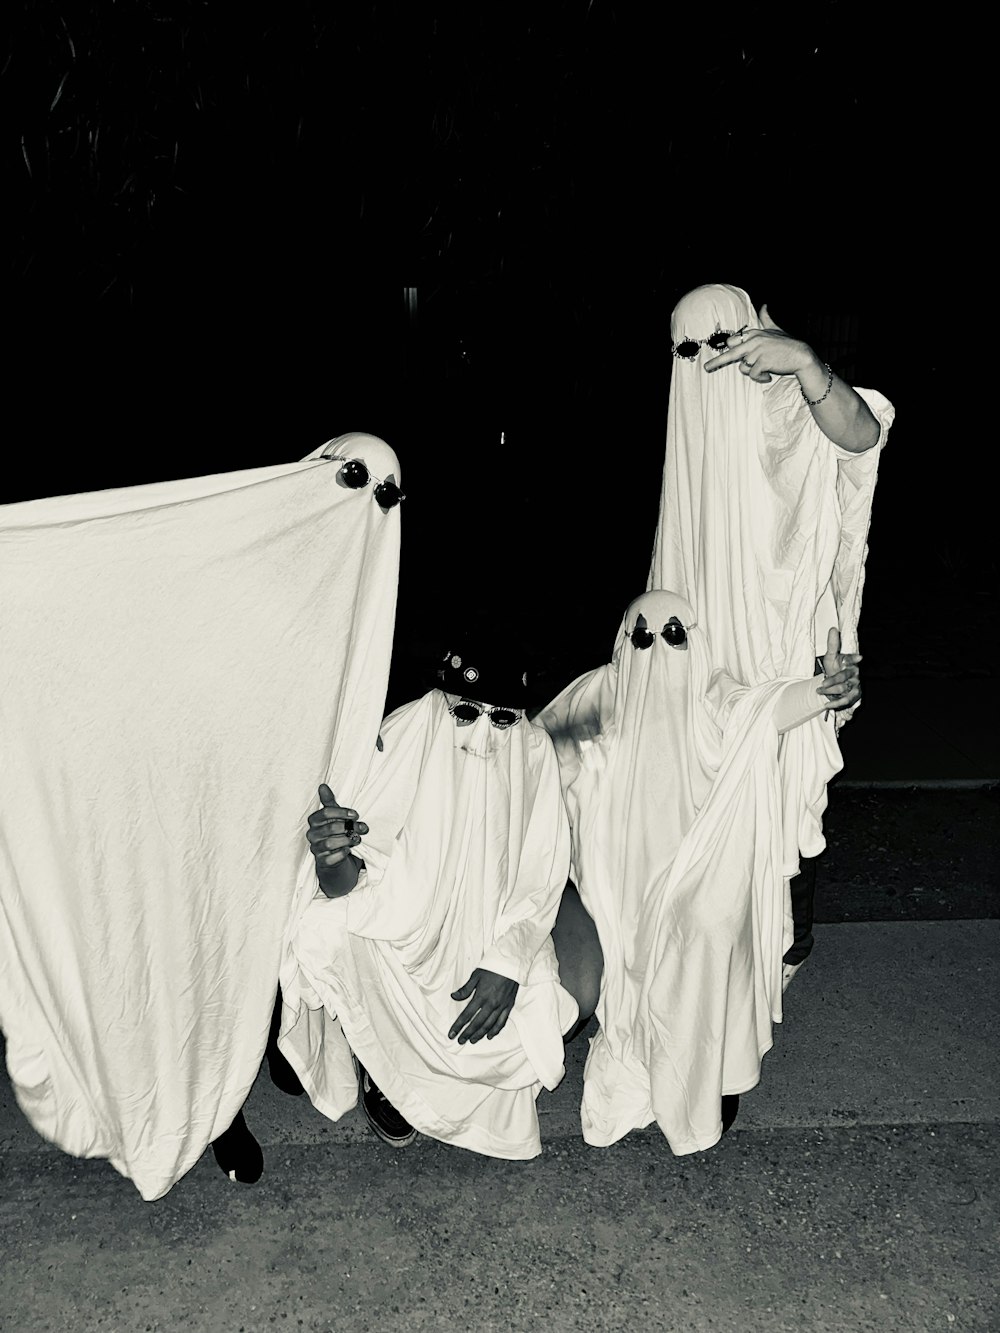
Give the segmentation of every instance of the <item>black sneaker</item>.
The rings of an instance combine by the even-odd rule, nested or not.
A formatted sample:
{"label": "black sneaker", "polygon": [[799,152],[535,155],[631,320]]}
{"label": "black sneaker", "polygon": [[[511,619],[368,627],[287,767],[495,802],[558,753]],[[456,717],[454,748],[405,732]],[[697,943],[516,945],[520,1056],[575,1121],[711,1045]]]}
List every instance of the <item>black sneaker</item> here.
{"label": "black sneaker", "polygon": [[222,1171],[234,1182],[250,1184],[256,1183],[263,1173],[264,1162],[262,1150],[258,1142],[249,1130],[241,1109],[228,1129],[211,1144],[216,1161]]}
{"label": "black sneaker", "polygon": [[355,1063],[358,1074],[360,1096],[363,1110],[370,1127],[385,1142],[395,1147],[406,1147],[416,1138],[417,1132],[392,1105],[372,1080],[366,1070],[355,1057]]}

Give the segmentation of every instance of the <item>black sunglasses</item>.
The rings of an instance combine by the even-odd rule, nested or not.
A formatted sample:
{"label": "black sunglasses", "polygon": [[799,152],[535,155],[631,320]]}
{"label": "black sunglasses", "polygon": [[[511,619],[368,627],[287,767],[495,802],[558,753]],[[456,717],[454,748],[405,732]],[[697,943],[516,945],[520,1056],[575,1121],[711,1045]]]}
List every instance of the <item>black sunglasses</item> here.
{"label": "black sunglasses", "polygon": [[699,349],[702,345],[706,345],[714,351],[719,352],[726,350],[726,341],[729,337],[744,333],[746,326],[741,329],[735,330],[719,330],[704,339],[684,339],[672,345],[672,353],[675,358],[693,361],[697,357]]}
{"label": "black sunglasses", "polygon": [[405,494],[394,483],[374,478],[365,464],[359,459],[350,458],[344,461],[338,475],[350,489],[361,489],[374,479],[377,483],[373,492],[374,497],[380,506],[387,509],[396,506],[405,498]]}
{"label": "black sunglasses", "polygon": [[[667,643],[674,647],[681,647],[687,641],[687,629],[673,616],[662,628],[660,635]],[[657,634],[649,629],[636,626],[628,637],[636,649],[647,649],[654,643]]]}
{"label": "black sunglasses", "polygon": [[[485,705],[465,698],[449,707],[450,714],[457,720],[465,722],[473,722],[487,712]],[[498,707],[488,709],[488,715],[491,725],[503,731],[519,721],[520,715],[517,711]]]}

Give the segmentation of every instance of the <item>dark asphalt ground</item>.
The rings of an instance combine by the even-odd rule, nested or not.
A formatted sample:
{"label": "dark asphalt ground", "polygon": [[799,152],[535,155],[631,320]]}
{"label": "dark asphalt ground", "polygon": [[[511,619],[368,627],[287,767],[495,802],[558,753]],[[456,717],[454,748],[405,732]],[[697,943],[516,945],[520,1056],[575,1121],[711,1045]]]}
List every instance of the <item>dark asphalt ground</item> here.
{"label": "dark asphalt ground", "polygon": [[[335,1126],[259,1077],[247,1105],[247,1119],[265,1148],[266,1172],[255,1187],[232,1185],[208,1153],[163,1199],[149,1204],[105,1162],[72,1160],[33,1133],[0,1073],[0,1328],[6,1333],[349,1333],[399,1331],[653,1330],[668,1333],[836,1333],[1000,1330],[997,1294],[1000,971],[1000,787],[982,780],[997,777],[993,665],[998,659],[995,616],[987,615],[987,573],[974,582],[942,573],[918,597],[891,598],[889,578],[866,599],[866,703],[844,734],[845,772],[830,787],[828,846],[817,875],[816,951],[795,979],[758,1088],[743,1098],[738,1122],[716,1149],[673,1159],[657,1129],[634,1133],[609,1150],[588,1149],[579,1136],[578,1106],[587,1034],[572,1045],[562,1086],[539,1099],[544,1155],[529,1164],[492,1161],[421,1138],[400,1153],[374,1139],[357,1109]],[[924,610],[946,604],[969,633],[932,633]],[[548,686],[558,686],[589,661],[553,662]]]}
{"label": "dark asphalt ground", "polygon": [[401,1154],[377,1142],[337,1147],[285,1147],[278,1167],[252,1189],[229,1188],[212,1162],[204,1161],[164,1199],[151,1206],[105,1168],[48,1154],[23,1158],[5,1173],[3,1211],[10,1238],[3,1272],[4,1327],[30,1333],[53,1330],[225,1330],[240,1333],[277,1329],[338,1333],[344,1330],[774,1330],[996,1329],[990,1274],[995,1265],[998,1175],[993,1126],[923,1125],[736,1131],[712,1152],[674,1161],[656,1131],[637,1134],[609,1150],[590,1150],[578,1140],[558,1140],[534,1163],[486,1160],[424,1140]]}
{"label": "dark asphalt ground", "polygon": [[834,781],[829,790],[829,804],[824,820],[828,846],[817,870],[816,918],[817,922],[920,921],[997,918],[1000,914],[1000,787],[935,789],[922,787],[879,789],[843,788]]}
{"label": "dark asphalt ground", "polygon": [[829,847],[818,874],[817,947],[786,996],[786,1012],[758,1089],[745,1096],[736,1126],[714,1150],[682,1159],[672,1157],[657,1129],[635,1133],[608,1150],[589,1149],[580,1139],[577,1111],[586,1038],[573,1045],[564,1084],[539,1100],[545,1152],[529,1164],[493,1161],[421,1138],[404,1152],[391,1150],[371,1136],[357,1110],[332,1126],[306,1103],[279,1093],[262,1073],[247,1105],[247,1119],[264,1145],[268,1168],[256,1187],[233,1186],[208,1154],[161,1200],[149,1204],[104,1161],[77,1161],[37,1138],[0,1082],[0,1328],[11,1333],[260,1333],[274,1329],[351,1333],[362,1330],[724,1330],[733,1333],[1000,1329],[994,1274],[998,1235],[998,951],[997,895],[998,795],[996,789],[839,789],[833,784],[827,821]]}

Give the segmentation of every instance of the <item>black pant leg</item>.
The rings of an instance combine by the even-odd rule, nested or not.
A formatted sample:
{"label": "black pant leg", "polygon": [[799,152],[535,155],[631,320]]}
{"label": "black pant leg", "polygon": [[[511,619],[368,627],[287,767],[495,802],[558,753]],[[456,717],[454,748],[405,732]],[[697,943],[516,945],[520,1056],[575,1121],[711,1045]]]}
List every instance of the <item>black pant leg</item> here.
{"label": "black pant leg", "polygon": [[800,858],[800,873],[791,880],[790,885],[794,931],[794,942],[784,955],[783,962],[791,964],[800,963],[806,959],[814,946],[813,932],[814,910],[817,864],[820,857]]}

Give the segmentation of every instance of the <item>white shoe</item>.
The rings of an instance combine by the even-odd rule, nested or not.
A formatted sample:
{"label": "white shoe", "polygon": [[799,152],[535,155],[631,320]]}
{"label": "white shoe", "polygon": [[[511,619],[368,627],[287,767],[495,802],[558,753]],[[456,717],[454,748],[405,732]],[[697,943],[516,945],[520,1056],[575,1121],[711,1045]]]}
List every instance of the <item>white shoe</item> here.
{"label": "white shoe", "polygon": [[782,993],[785,992],[798,971],[806,960],[795,964],[783,963],[782,972]]}

